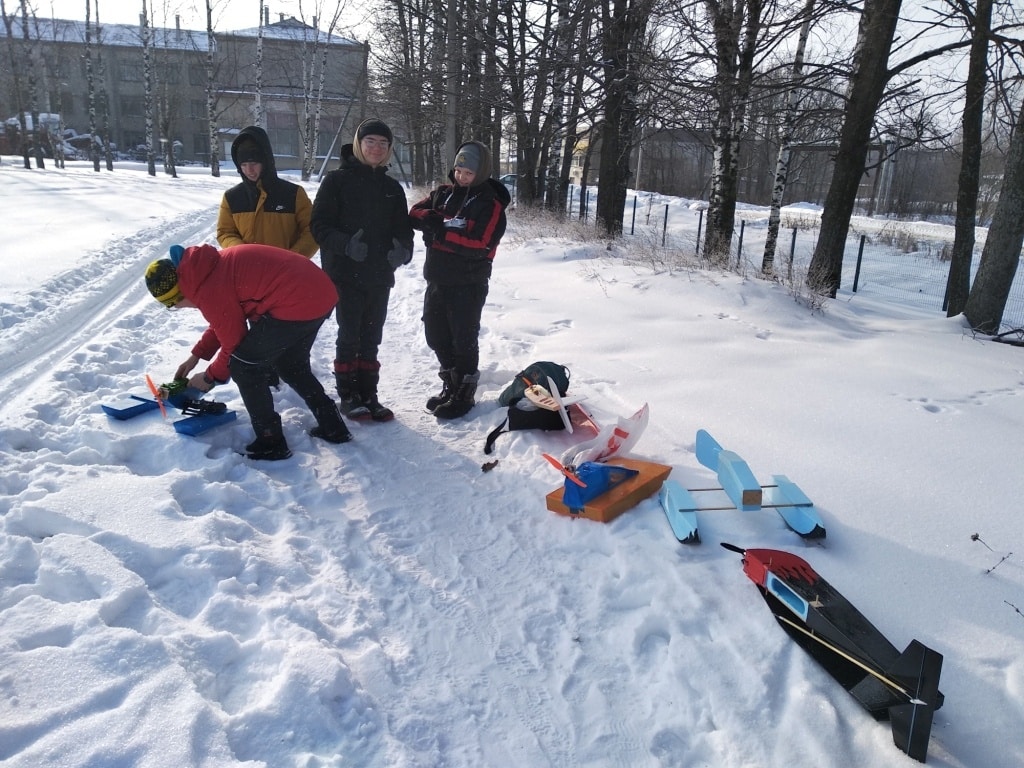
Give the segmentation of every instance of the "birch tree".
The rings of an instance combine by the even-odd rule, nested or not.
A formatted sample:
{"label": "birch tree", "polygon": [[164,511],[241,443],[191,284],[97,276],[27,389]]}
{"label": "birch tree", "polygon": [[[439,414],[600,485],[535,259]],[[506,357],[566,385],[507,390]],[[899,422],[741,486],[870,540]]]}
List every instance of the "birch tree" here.
{"label": "birch tree", "polygon": [[154,122],[155,103],[154,96],[153,36],[150,20],[150,10],[147,6],[147,0],[142,0],[141,27],[141,32],[143,51],[143,66],[145,137],[147,169],[148,175],[156,177]]}
{"label": "birch tree", "polygon": [[301,177],[305,182],[310,179],[315,168],[328,58],[332,38],[340,20],[344,5],[344,2],[336,2],[329,18],[325,39],[321,37],[322,33],[319,26],[323,18],[320,14],[324,11],[324,6],[316,5],[319,12],[314,20],[312,41],[310,41],[303,68],[303,96],[299,132],[302,143]]}
{"label": "birch tree", "polygon": [[86,70],[87,90],[89,122],[90,146],[89,151],[95,173],[100,171],[99,145],[96,127],[96,93],[92,54],[92,37],[91,4],[90,0],[86,0],[85,21],[85,45],[84,54]]}
{"label": "birch tree", "polygon": [[746,110],[752,82],[754,61],[762,20],[763,0],[706,0],[705,4],[712,21],[715,47],[715,92],[717,107],[713,127],[714,154],[711,191],[704,242],[704,253],[712,262],[723,263],[728,258],[735,221],[737,195],[739,144],[746,129]]}
{"label": "birch tree", "polygon": [[98,100],[102,121],[102,144],[105,166],[108,171],[113,171],[113,156],[110,138],[111,134],[109,117],[110,119],[109,97],[106,85],[106,70],[105,59],[103,55],[102,36],[102,27],[100,23],[100,17],[99,0],[96,0],[95,7],[96,28],[97,32],[97,76],[99,80]]}
{"label": "birch tree", "polygon": [[779,138],[779,147],[764,250],[761,269],[763,275],[770,276],[774,274],[774,258],[776,250],[781,219],[781,209],[787,185],[791,155],[791,143],[799,100],[800,83],[802,78],[805,52],[813,18],[813,11],[816,0],[806,0],[803,12],[804,19],[801,25],[791,73],[792,81],[788,89],[786,106]]}
{"label": "birch tree", "polygon": [[220,151],[218,138],[219,132],[216,105],[216,68],[215,63],[216,41],[213,25],[213,5],[212,0],[205,0],[206,24],[207,39],[206,44],[205,66],[206,78],[206,102],[209,157],[211,176],[216,178],[220,176],[220,164],[219,159]]}
{"label": "birch tree", "polygon": [[35,50],[29,22],[28,6],[26,0],[21,1],[23,39],[25,43],[23,52],[27,79],[28,95],[28,105],[30,112],[32,124],[30,130],[34,152],[35,163],[37,168],[45,168],[43,145],[44,130],[40,123],[38,101],[38,90],[36,76]]}
{"label": "birch tree", "polygon": [[265,129],[265,121],[263,103],[263,57],[266,8],[264,0],[259,1],[259,19],[254,66],[255,70],[255,82],[253,112],[254,125]]}

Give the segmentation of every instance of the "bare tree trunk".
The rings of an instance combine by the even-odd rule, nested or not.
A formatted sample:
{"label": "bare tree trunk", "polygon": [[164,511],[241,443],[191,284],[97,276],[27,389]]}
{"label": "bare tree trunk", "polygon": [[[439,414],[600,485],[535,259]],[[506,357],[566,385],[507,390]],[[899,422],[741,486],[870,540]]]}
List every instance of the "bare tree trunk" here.
{"label": "bare tree trunk", "polygon": [[[585,73],[582,68],[576,68],[571,88],[570,104],[564,133],[566,138],[562,152],[561,174],[559,180],[559,210],[564,216],[568,203],[568,196],[572,167],[572,161],[575,153],[582,107],[581,98]],[[587,46],[590,32],[591,14],[585,13],[579,21],[580,25],[574,46],[572,58],[578,60]]]}
{"label": "bare tree trunk", "polygon": [[265,0],[260,0],[259,5],[260,18],[258,28],[255,62],[255,86],[253,112],[254,125],[265,128],[264,121],[264,114],[262,98],[263,65],[264,23],[266,12]]}
{"label": "bare tree trunk", "polygon": [[641,55],[639,47],[644,40],[651,9],[647,0],[606,0],[603,8],[602,53],[604,69],[604,124],[602,135],[600,176],[598,185],[597,218],[605,233],[614,236],[622,232],[627,183],[630,177],[629,162],[638,120],[639,71],[635,59]]}
{"label": "bare tree trunk", "polygon": [[845,245],[860,183],[864,170],[874,117],[889,78],[888,59],[898,20],[902,0],[865,0],[854,57],[853,70],[844,110],[844,120],[834,164],[833,176],[826,196],[819,235],[809,268],[807,283],[812,290],[834,297],[839,290]]}
{"label": "bare tree trunk", "polygon": [[449,0],[446,19],[446,40],[444,90],[443,100],[444,108],[444,146],[442,154],[442,165],[453,161],[458,142],[456,127],[459,84],[459,73],[462,67],[462,49],[457,17],[459,3],[454,0]]}
{"label": "bare tree trunk", "polygon": [[146,0],[142,0],[142,25],[143,61],[144,95],[146,157],[148,175],[155,177],[156,173],[154,142],[154,115],[155,107],[153,90],[154,86],[153,69],[153,49],[152,30],[150,22],[150,14],[147,8]]}
{"label": "bare tree trunk", "polygon": [[90,135],[90,158],[92,159],[95,172],[100,172],[100,161],[96,129],[96,98],[91,45],[91,5],[90,0],[86,0],[85,39],[85,52],[86,74],[88,97],[89,131]]}
{"label": "bare tree trunk", "polygon": [[735,3],[705,0],[713,21],[716,57],[715,96],[718,103],[713,135],[714,146],[712,183],[704,242],[704,254],[715,263],[723,264],[728,260],[735,223],[735,214],[738,191],[738,168],[740,143],[746,131],[746,113],[752,80],[754,55],[761,26],[762,0],[741,0]]}
{"label": "bare tree trunk", "polygon": [[113,171],[113,158],[110,140],[110,115],[109,98],[106,86],[106,73],[102,47],[102,29],[100,25],[99,0],[96,0],[95,8],[96,12],[97,44],[97,68],[100,85],[99,90],[99,102],[102,112],[103,129],[102,134],[105,166],[108,171]]}
{"label": "bare tree trunk", "polygon": [[973,256],[980,181],[980,168],[982,152],[982,132],[985,100],[984,95],[987,82],[987,59],[992,12],[992,0],[977,0],[969,59],[969,69],[965,86],[965,104],[962,119],[962,148],[961,165],[958,182],[954,240],[947,283],[947,316],[954,316],[963,312],[970,292],[970,273]]}
{"label": "bare tree trunk", "polygon": [[38,103],[38,92],[36,80],[34,47],[29,25],[28,4],[25,0],[22,0],[21,6],[22,14],[22,30],[25,43],[24,57],[27,75],[28,98],[32,124],[31,133],[36,167],[40,169],[45,168],[43,145],[43,131],[40,125]]}
{"label": "bare tree trunk", "polygon": [[800,82],[803,74],[804,57],[811,24],[815,0],[806,0],[804,11],[805,17],[800,29],[797,48],[795,52],[792,73],[792,84],[788,90],[786,110],[779,138],[779,148],[766,237],[761,270],[763,275],[771,277],[774,273],[774,260],[781,219],[781,209],[787,185],[791,152],[791,144],[799,97]]}
{"label": "bare tree trunk", "polygon": [[9,16],[6,12],[4,0],[0,0],[0,15],[2,15],[8,41],[8,51],[10,59],[10,70],[12,74],[12,101],[17,110],[20,144],[19,150],[22,155],[25,169],[31,169],[31,163],[29,153],[27,126],[25,119],[25,108],[21,86],[21,62],[14,39],[13,26],[13,13]]}
{"label": "bare tree trunk", "polygon": [[1024,242],[1024,103],[1022,103],[1006,159],[1000,195],[987,236],[976,277],[964,310],[965,315],[972,328],[983,333],[998,333],[1006,303],[1016,272]]}
{"label": "bare tree trunk", "polygon": [[[485,107],[489,112],[488,135],[490,139],[491,155],[495,162],[494,171],[495,176],[501,175],[503,109],[501,84],[498,72],[499,66],[496,48],[493,44],[483,46],[484,63],[482,68],[484,77],[482,93]],[[490,3],[486,15],[486,40],[493,41],[497,38],[498,14],[498,4]]]}
{"label": "bare tree trunk", "polygon": [[588,180],[591,167],[597,131],[602,127],[599,124],[592,127],[590,134],[588,145],[584,153],[583,161],[581,171],[581,176],[579,194],[579,199],[580,203],[578,217],[581,221],[585,221],[588,217],[587,203],[588,187]]}
{"label": "bare tree trunk", "polygon": [[[220,177],[220,151],[218,137],[219,132],[217,123],[216,100],[216,71],[214,58],[216,46],[212,18],[212,5],[211,0],[206,0],[207,45],[206,62],[206,98],[210,168],[212,177],[216,178]],[[167,140],[170,144],[170,136]]]}

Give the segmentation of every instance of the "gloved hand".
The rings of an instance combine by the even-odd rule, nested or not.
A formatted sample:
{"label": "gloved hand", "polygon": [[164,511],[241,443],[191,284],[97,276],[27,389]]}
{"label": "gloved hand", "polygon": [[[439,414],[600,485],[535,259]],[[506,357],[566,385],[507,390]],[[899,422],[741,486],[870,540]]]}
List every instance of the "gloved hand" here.
{"label": "gloved hand", "polygon": [[348,257],[357,262],[362,262],[367,258],[368,250],[367,244],[362,241],[363,229],[359,229],[350,239],[346,247],[345,252]]}
{"label": "gloved hand", "polygon": [[430,210],[422,217],[421,221],[422,231],[425,233],[436,234],[444,228],[444,218],[442,214],[434,210]]}
{"label": "gloved hand", "polygon": [[411,253],[397,238],[393,238],[393,247],[387,254],[387,259],[392,268],[395,269],[411,262]]}

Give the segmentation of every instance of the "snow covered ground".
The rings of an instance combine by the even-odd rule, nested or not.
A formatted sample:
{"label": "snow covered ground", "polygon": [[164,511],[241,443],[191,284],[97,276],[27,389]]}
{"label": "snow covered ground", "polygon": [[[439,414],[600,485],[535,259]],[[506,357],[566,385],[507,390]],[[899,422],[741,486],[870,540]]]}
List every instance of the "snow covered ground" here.
{"label": "snow covered ground", "polygon": [[[13,768],[49,766],[475,767],[480,766],[907,766],[917,764],[894,747],[888,724],[877,723],[780,629],[734,555],[717,544],[786,549],[803,556],[901,649],[914,638],[942,653],[944,706],[936,715],[927,763],[938,766],[1009,768],[1024,764],[1024,582],[1019,499],[1024,420],[1024,351],[973,337],[959,319],[846,291],[814,312],[779,284],[701,269],[651,245],[629,252],[528,223],[516,212],[498,257],[484,318],[480,403],[466,419],[440,424],[422,409],[438,380],[420,325],[422,251],[400,272],[382,351],[382,399],[398,413],[391,424],[353,424],[354,442],[336,447],[307,437],[312,418],[290,390],[277,395],[294,458],[275,464],[251,462],[235,453],[249,438],[248,418],[194,438],[181,437],[156,411],[123,423],[106,418],[99,402],[145,388],[144,374],[166,382],[203,328],[198,312],[165,312],[146,292],[141,273],[172,244],[212,241],[219,196],[237,177],[210,178],[201,168],[151,180],[137,164],[96,175],[87,164],[30,172],[4,157],[0,317],[0,763]],[[824,542],[802,541],[772,511],[704,513],[699,547],[679,545],[653,497],[608,524],[560,517],[545,510],[544,496],[562,481],[540,454],[559,454],[575,442],[568,433],[516,432],[500,437],[493,456],[483,455],[484,436],[503,418],[495,398],[518,371],[536,359],[565,363],[572,373],[570,388],[604,424],[648,402],[652,421],[630,455],[672,465],[672,477],[688,488],[715,483],[692,453],[699,427],[745,458],[759,478],[785,473],[817,503],[829,531]],[[314,350],[314,367],[328,385],[334,324],[329,321]],[[242,405],[230,384],[213,392],[234,408]],[[696,214],[672,219],[694,236]]]}

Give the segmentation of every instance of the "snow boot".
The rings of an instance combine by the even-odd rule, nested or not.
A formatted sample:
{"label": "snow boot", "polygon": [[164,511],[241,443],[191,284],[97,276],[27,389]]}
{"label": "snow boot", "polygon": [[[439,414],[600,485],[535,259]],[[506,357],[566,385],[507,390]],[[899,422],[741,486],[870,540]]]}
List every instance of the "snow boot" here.
{"label": "snow boot", "polygon": [[[394,416],[393,411],[380,403],[378,399],[377,390],[379,382],[379,375],[380,363],[376,361],[359,361],[359,366],[356,375],[358,394],[367,414],[361,418],[367,418],[380,422],[392,420]],[[351,418],[360,418],[356,415]]]}
{"label": "snow boot", "polygon": [[429,398],[426,403],[426,408],[429,412],[433,413],[438,406],[445,402],[451,397],[452,391],[452,380],[455,370],[450,368],[446,369],[443,368],[438,371],[438,376],[442,382],[442,389],[440,393]]}
{"label": "snow boot", "polygon": [[247,458],[255,460],[277,461],[289,458],[292,454],[287,444],[281,428],[280,420],[278,417],[274,422],[263,425],[253,425],[256,435],[256,439],[245,447]]}
{"label": "snow boot", "polygon": [[329,402],[312,409],[318,425],[309,431],[309,435],[337,445],[352,440],[352,435],[333,401]]}
{"label": "snow boot", "polygon": [[460,374],[455,371],[452,375],[452,393],[449,399],[435,408],[433,414],[440,419],[451,419],[460,417],[468,413],[476,403],[474,399],[479,379],[479,371],[471,374]]}
{"label": "snow boot", "polygon": [[335,360],[334,367],[334,372],[340,403],[340,412],[352,419],[368,418],[370,414],[358,393],[357,382],[357,362],[342,363]]}

